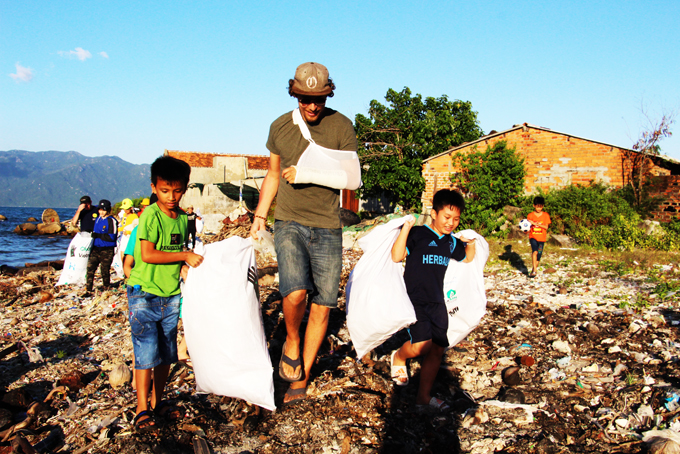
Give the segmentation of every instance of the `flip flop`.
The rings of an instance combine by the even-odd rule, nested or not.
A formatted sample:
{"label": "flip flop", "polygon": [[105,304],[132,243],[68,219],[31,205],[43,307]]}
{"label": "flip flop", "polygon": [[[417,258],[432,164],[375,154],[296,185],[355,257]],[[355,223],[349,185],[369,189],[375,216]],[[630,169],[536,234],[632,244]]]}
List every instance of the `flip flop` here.
{"label": "flip flop", "polygon": [[444,401],[435,397],[432,397],[427,405],[416,405],[416,409],[419,411],[424,411],[437,410],[443,412],[450,410],[450,406]]}
{"label": "flip flop", "polygon": [[285,395],[291,397],[291,399],[285,402],[285,396],[282,405],[284,407],[292,406],[306,400],[307,387],[299,388],[291,388],[289,387]]}
{"label": "flip flop", "polygon": [[[290,383],[300,381],[303,379],[304,371],[303,371],[301,358],[300,356],[294,360],[289,357],[285,354],[286,344],[284,341],[284,343],[281,356],[279,364],[279,374],[282,379]],[[300,366],[300,370],[297,376],[293,377],[287,376],[284,372],[283,365],[284,363],[295,369]]]}
{"label": "flip flop", "polygon": [[408,370],[406,365],[396,366],[394,364],[394,357],[398,350],[392,352],[390,360],[391,377],[397,386],[405,386],[409,384]]}
{"label": "flip flop", "polygon": [[[133,422],[133,428],[136,433],[142,433],[147,432],[156,428],[156,423],[154,415],[151,410],[143,410],[134,417]],[[146,419],[140,419],[146,416]]]}

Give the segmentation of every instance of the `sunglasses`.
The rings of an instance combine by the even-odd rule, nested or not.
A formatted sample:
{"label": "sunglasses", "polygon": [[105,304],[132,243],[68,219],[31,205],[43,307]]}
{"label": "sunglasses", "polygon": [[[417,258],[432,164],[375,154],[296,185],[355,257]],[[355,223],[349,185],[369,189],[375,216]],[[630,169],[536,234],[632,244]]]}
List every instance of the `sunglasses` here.
{"label": "sunglasses", "polygon": [[305,105],[315,104],[316,105],[325,105],[327,97],[325,96],[299,96],[298,99],[300,103],[300,104]]}

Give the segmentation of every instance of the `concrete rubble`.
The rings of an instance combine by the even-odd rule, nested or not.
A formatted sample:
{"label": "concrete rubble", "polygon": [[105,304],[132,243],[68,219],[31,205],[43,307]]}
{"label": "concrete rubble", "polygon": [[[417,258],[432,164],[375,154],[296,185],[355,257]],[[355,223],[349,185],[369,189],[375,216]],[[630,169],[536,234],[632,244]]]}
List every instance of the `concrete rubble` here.
{"label": "concrete rubble", "polygon": [[[342,310],[332,310],[328,336],[314,368],[307,401],[271,413],[236,398],[196,394],[192,369],[181,362],[172,366],[167,396],[184,414],[178,422],[164,422],[158,432],[139,435],[132,431],[135,397],[129,381],[132,355],[124,287],[95,293],[94,297],[80,298],[80,287],[54,287],[60,271],[43,267],[23,275],[0,275],[0,453],[192,453],[370,453],[453,452],[476,453],[667,452],[680,442],[680,339],[678,255],[645,253],[635,258],[621,254],[546,247],[539,277],[530,280],[526,275],[530,249],[526,241],[491,241],[492,251],[485,273],[489,312],[477,329],[465,340],[448,350],[433,392],[452,406],[450,412],[422,411],[415,407],[419,362],[410,361],[411,385],[399,389],[389,377],[389,354],[407,338],[402,331],[360,361],[355,358]],[[276,265],[272,258],[258,253],[262,313],[273,364],[278,362],[285,335],[280,295],[276,286]],[[203,237],[205,243],[236,235],[248,236],[249,220],[227,224],[218,235]],[[362,251],[348,247],[344,252],[340,303],[344,310],[344,283]],[[275,375],[277,404],[288,385]]]}

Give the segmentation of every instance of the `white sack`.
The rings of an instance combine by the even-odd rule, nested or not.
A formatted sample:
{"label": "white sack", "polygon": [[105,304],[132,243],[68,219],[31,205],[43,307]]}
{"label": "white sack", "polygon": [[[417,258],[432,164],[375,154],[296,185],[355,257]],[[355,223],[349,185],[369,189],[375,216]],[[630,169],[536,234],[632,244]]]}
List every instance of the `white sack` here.
{"label": "white sack", "polygon": [[382,343],[398,331],[416,322],[415,311],[407,293],[403,277],[404,269],[402,263],[395,263],[391,256],[392,247],[400,232],[401,227],[410,216],[406,216],[373,228],[368,235],[359,239],[358,242],[364,253],[351,273],[346,287],[347,299],[347,325],[358,358],[362,358],[367,353]]}
{"label": "white sack", "polygon": [[300,157],[295,167],[296,171],[295,183],[310,183],[333,188],[355,190],[361,186],[361,169],[358,156],[356,151],[333,150],[318,145],[312,140],[310,132],[298,109],[293,111],[293,123],[298,125],[304,138],[311,143]]}
{"label": "white sack", "polygon": [[86,283],[87,264],[92,246],[93,240],[89,232],[79,232],[73,238],[69,245],[64,263],[63,269],[56,286],[69,284],[82,285]]}
{"label": "white sack", "polygon": [[196,218],[198,219],[195,220],[196,224],[196,233],[202,233],[204,226],[204,222],[201,217],[201,219]]}
{"label": "white sack", "polygon": [[198,268],[190,268],[183,290],[183,302],[182,311],[185,334],[194,369],[198,391],[239,398],[271,410],[275,409],[274,396],[273,371],[262,323],[259,300],[254,284],[248,280],[249,268],[255,273],[254,278],[257,283],[257,272],[254,252],[251,240],[238,237],[232,237],[219,242],[205,245],[203,262]]}
{"label": "white sack", "polygon": [[123,267],[123,256],[130,239],[130,235],[120,234],[114,255],[114,258],[112,262],[112,266],[118,278],[122,279],[125,278]]}
{"label": "white sack", "polygon": [[454,346],[468,335],[472,330],[478,326],[486,312],[486,305],[487,301],[484,286],[483,271],[489,256],[489,245],[483,237],[472,230],[465,230],[454,235],[458,237],[462,236],[468,239],[475,239],[476,249],[475,256],[472,262],[466,263],[450,260],[444,279],[444,295],[449,316],[449,325],[447,335],[449,344],[449,348]]}

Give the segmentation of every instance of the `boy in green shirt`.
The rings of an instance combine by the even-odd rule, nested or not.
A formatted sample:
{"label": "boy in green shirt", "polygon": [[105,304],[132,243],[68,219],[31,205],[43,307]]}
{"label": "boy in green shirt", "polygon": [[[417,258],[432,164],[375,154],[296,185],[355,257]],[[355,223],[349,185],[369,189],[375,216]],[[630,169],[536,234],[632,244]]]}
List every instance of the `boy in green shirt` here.
{"label": "boy in green shirt", "polygon": [[[169,156],[161,156],[151,166],[151,189],[158,197],[158,201],[146,209],[140,218],[134,252],[134,265],[127,284],[129,315],[135,359],[137,397],[138,401],[134,425],[137,432],[155,428],[154,413],[179,416],[177,410],[165,405],[161,401],[171,364],[177,361],[177,347],[176,340],[180,301],[179,277],[184,264],[197,268],[204,258],[192,252],[182,252],[187,232],[187,215],[179,207],[179,203],[187,188],[191,170],[190,166],[183,161]],[[150,403],[147,399],[151,388],[152,392]],[[153,370],[153,388],[151,383]]]}

